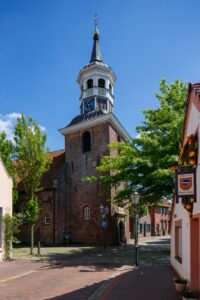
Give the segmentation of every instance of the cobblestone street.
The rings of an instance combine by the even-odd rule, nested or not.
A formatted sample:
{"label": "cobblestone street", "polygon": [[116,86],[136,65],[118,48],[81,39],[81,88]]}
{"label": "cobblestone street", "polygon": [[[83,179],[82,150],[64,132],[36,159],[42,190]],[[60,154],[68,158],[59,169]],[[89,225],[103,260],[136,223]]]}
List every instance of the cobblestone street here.
{"label": "cobblestone street", "polygon": [[173,281],[173,275],[169,262],[169,238],[155,238],[144,241],[140,241],[140,248],[139,253],[140,263],[140,267],[137,271],[133,268],[134,260],[134,249],[132,244],[122,247],[115,247],[104,250],[99,248],[89,249],[85,252],[68,255],[64,253],[57,255],[53,253],[44,259],[16,259],[10,262],[3,262],[0,266],[0,299],[22,299],[26,300],[35,299],[75,299],[79,300],[86,299],[133,299],[137,300],[150,299],[154,300],[161,299],[165,299],[176,300],[180,299],[174,288]]}

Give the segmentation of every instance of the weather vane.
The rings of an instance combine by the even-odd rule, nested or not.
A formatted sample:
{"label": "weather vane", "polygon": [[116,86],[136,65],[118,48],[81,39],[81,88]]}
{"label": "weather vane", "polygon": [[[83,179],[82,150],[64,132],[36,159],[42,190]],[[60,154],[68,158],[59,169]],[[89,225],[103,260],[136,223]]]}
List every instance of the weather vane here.
{"label": "weather vane", "polygon": [[97,13],[96,12],[94,16],[94,20],[95,30],[97,27],[99,18],[98,17]]}

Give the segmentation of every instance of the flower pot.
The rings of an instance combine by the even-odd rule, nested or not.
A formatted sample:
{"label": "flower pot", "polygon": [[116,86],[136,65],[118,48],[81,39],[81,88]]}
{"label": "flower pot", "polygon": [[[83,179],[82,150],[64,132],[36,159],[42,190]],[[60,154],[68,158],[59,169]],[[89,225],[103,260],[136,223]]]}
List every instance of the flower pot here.
{"label": "flower pot", "polygon": [[176,283],[175,281],[175,286],[177,291],[179,292],[183,292],[186,287],[186,283]]}

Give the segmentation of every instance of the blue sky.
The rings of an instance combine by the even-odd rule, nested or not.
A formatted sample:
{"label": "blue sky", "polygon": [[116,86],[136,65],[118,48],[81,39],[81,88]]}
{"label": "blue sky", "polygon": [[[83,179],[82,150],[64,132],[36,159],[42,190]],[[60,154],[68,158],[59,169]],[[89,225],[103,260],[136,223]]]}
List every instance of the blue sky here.
{"label": "blue sky", "polygon": [[111,66],[117,77],[115,88],[115,113],[122,123],[133,137],[135,133],[135,127],[143,121],[142,110],[156,107],[158,103],[155,97],[160,80],[164,77],[169,83],[177,79],[193,82],[200,81],[200,20],[199,16],[200,4],[199,0],[137,0],[76,0],[72,1],[66,0],[0,0],[0,130],[5,129],[10,137],[12,136],[12,127],[19,113],[33,116],[38,123],[45,128],[48,138],[48,145],[51,150],[64,148],[64,140],[57,129],[66,126],[75,115],[79,114],[79,98],[80,92],[76,80],[79,71],[89,60],[92,48],[93,18],[96,11],[99,17],[100,43],[102,54],[105,62]]}

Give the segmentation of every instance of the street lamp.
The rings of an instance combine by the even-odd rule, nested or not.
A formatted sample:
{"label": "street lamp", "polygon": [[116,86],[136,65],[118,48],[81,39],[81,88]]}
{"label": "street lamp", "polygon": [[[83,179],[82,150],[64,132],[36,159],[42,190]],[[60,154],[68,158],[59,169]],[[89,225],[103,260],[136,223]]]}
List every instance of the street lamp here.
{"label": "street lamp", "polygon": [[103,228],[103,239],[104,251],[106,248],[106,241],[105,230],[108,226],[108,222],[106,218],[106,216],[107,216],[109,212],[109,209],[106,205],[105,207],[101,204],[102,205],[98,208],[100,209],[101,221],[100,226],[101,224],[101,228]]}
{"label": "street lamp", "polygon": [[131,201],[134,207],[135,226],[135,235],[134,233],[135,241],[135,267],[138,268],[139,261],[138,252],[138,222],[139,216],[137,207],[139,203],[140,197],[140,195],[136,192],[135,192],[131,194]]}

